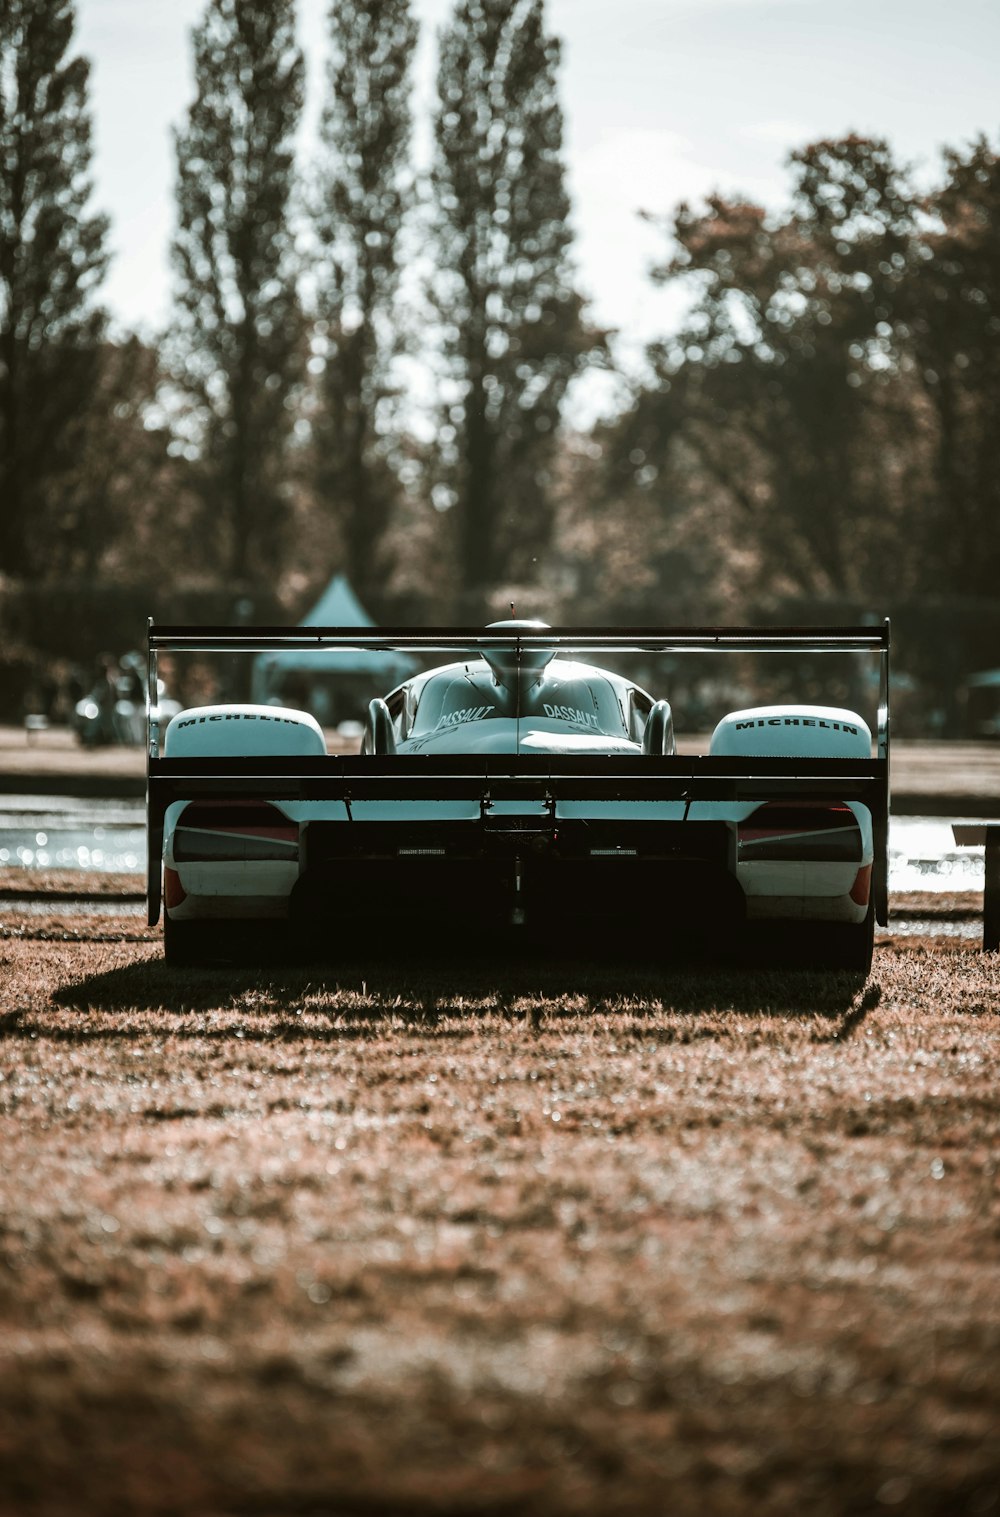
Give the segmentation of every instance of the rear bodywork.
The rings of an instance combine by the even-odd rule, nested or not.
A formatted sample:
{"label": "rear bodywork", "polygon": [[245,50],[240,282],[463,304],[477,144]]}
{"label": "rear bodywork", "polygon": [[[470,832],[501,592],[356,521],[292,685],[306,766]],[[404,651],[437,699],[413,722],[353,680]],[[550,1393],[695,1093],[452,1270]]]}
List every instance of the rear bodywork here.
{"label": "rear bodywork", "polygon": [[[391,935],[403,928],[510,927],[543,935],[585,921],[679,942],[696,927],[734,928],[747,919],[840,924],[886,923],[889,793],[888,626],[844,629],[474,630],[234,629],[150,626],[150,682],[155,689],[158,654],[257,652],[308,646],[398,651],[443,663],[377,701],[385,722],[383,739],[366,736],[367,753],[329,755],[317,724],[306,713],[259,707],[206,707],[174,719],[165,754],[151,725],[148,767],[149,921],[157,922],[163,904],[173,921],[299,918],[333,951],[363,926]],[[689,652],[865,653],[878,658],[880,692],[874,746],[867,725],[851,711],[807,705],[760,707],[724,714],[704,755],[645,750],[643,736],[654,700],[639,687],[589,660]]]}

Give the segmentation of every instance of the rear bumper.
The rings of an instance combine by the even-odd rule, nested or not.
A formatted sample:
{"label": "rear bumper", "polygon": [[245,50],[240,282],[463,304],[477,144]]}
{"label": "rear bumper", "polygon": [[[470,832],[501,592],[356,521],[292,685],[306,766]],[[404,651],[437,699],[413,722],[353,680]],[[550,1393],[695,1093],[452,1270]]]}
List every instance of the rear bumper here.
{"label": "rear bumper", "polygon": [[186,895],[182,902],[166,908],[172,920],[182,922],[206,920],[227,921],[287,920],[290,913],[291,893],[279,897],[245,894],[229,896],[221,895]]}
{"label": "rear bumper", "polygon": [[[770,794],[775,782],[769,773],[753,781],[712,779],[714,786],[753,792],[737,799],[678,799],[663,795],[664,780],[632,767],[626,775],[609,759],[609,772],[561,782],[517,777],[506,792],[497,780],[475,795],[428,794],[420,764],[407,760],[406,787],[393,776],[392,794],[376,793],[377,773],[360,796],[356,779],[337,797],[271,800],[299,830],[293,859],[175,860],[168,830],[163,859],[179,880],[182,898],[167,902],[174,919],[280,917],[303,909],[384,922],[387,929],[413,919],[489,920],[491,913],[510,915],[512,893],[537,916],[572,913],[694,922],[745,901],[745,916],[848,922],[864,919],[855,888],[858,870],[876,864],[871,883],[878,916],[877,870],[880,836],[867,805],[851,802],[859,824],[858,845],[850,859],[743,859],[739,827],[756,812],[758,788]],[[818,804],[835,797],[844,777],[810,782]],[[221,780],[190,780],[196,794],[222,794]],[[159,878],[151,880],[150,917],[159,912]],[[265,787],[255,778],[243,794],[263,795]],[[789,793],[789,779],[781,776],[781,794]],[[591,800],[581,792],[597,788]]]}
{"label": "rear bumper", "polygon": [[859,924],[865,921],[869,909],[867,904],[859,905],[848,895],[833,896],[755,896],[746,898],[746,916],[748,921],[793,921]]}
{"label": "rear bumper", "polygon": [[302,914],[396,926],[507,921],[514,912],[517,920],[632,919],[645,931],[733,918],[859,922],[865,918],[868,900],[857,901],[858,870],[872,861],[869,827],[862,857],[849,861],[795,859],[742,861],[738,853],[738,818],[703,806],[699,820],[656,819],[655,812],[559,816],[554,808],[429,820],[425,815],[360,821],[316,816],[303,821],[297,860],[175,861],[168,842],[166,860],[181,888],[168,894],[170,916],[176,920],[278,918]]}

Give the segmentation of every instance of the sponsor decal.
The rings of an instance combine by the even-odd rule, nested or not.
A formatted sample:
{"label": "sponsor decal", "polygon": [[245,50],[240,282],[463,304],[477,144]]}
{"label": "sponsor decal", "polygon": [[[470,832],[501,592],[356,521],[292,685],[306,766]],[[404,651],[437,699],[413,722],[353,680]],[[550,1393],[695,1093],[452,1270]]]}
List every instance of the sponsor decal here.
{"label": "sponsor decal", "polygon": [[481,705],[461,709],[442,716],[436,724],[435,731],[457,727],[464,724],[484,719],[497,709],[492,705]]}
{"label": "sponsor decal", "polygon": [[579,725],[600,731],[599,723],[594,713],[563,705],[544,703],[543,708],[546,717]]}
{"label": "sponsor decal", "polygon": [[769,726],[815,727],[842,732],[856,736],[860,733],[858,727],[851,724],[805,717],[773,717],[766,719],[762,718],[734,723],[736,730],[747,730]]}
{"label": "sponsor decal", "polygon": [[256,713],[240,712],[233,713],[220,713],[197,717],[186,718],[177,722],[177,728],[184,728],[209,722],[230,721],[257,721],[298,726],[302,724],[292,718],[264,715]]}

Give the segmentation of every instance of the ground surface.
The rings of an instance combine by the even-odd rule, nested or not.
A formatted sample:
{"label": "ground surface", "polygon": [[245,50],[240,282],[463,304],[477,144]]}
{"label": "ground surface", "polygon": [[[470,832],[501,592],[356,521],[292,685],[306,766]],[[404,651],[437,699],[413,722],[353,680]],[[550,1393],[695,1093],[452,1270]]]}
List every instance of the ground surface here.
{"label": "ground surface", "polygon": [[905,1514],[971,1517],[1000,1513],[1000,1141],[1000,957],[937,939],[887,940],[867,984],[815,975],[567,964],[356,960],[338,965],[168,972],[155,939],[136,919],[22,915],[0,906],[0,1512],[51,1517],[164,1514],[677,1514]]}
{"label": "ground surface", "polygon": [[[144,784],[146,761],[145,747],[115,746],[83,748],[69,727],[54,727],[29,738],[22,727],[0,725],[0,789],[15,790],[17,778],[27,777],[35,781],[52,778],[55,792],[59,789],[58,780],[92,782],[96,785],[103,781],[108,788],[138,786]],[[330,752],[355,750],[358,745],[347,743],[333,731],[326,734]]]}

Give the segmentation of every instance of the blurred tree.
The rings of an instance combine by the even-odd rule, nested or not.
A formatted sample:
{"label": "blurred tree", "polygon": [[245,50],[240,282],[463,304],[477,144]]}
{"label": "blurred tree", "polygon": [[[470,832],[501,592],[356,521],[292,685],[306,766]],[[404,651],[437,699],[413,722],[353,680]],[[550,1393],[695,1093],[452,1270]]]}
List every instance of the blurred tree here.
{"label": "blurred tree", "polygon": [[555,84],[561,48],[544,30],[544,0],[460,0],[441,40],[432,184],[436,250],[432,296],[442,324],[447,373],[444,412],[439,430],[441,476],[435,486],[435,504],[456,510],[458,534],[458,566],[464,591],[476,591],[504,577],[530,580],[535,558],[548,545],[552,523],[552,470],[561,405],[570,380],[600,346],[601,338],[585,328],[570,261],[569,205],[561,156],[563,123]]}
{"label": "blurred tree", "polygon": [[683,330],[651,350],[656,381],[642,392],[621,428],[616,457],[636,458],[636,474],[654,480],[664,476],[669,450],[682,441],[729,505],[732,541],[752,555],[759,590],[804,596],[882,595],[890,560],[896,591],[909,588],[921,572],[919,531],[912,530],[927,506],[920,453],[920,415],[913,403],[913,384],[901,375],[900,323],[917,257],[918,202],[885,143],[855,137],[818,143],[793,154],[794,198],[790,213],[770,221],[761,207],[712,197],[703,212],[680,206],[673,224],[677,252],[653,277],[663,281],[696,276],[697,301]]}
{"label": "blurred tree", "polygon": [[914,371],[929,404],[933,437],[931,472],[938,493],[930,543],[939,591],[996,597],[1000,583],[1000,472],[997,468],[997,449],[1000,436],[1000,157],[982,137],[964,153],[946,152],[946,182],[925,204],[931,221],[923,232],[920,260],[907,287],[906,335],[912,342]]}
{"label": "blurred tree", "polygon": [[74,0],[2,0],[0,11],[0,431],[0,567],[13,577],[47,572],[51,547],[51,509],[78,464],[87,407],[98,367],[105,316],[92,302],[107,265],[107,218],[87,212],[90,197],[91,127],[87,107],[89,64],[83,57],[68,57],[75,24]]}
{"label": "blurred tree", "polygon": [[193,36],[196,96],[183,129],[176,134],[178,227],[171,250],[176,277],[176,315],[170,338],[172,378],[188,409],[184,421],[190,452],[197,455],[209,526],[202,551],[238,582],[254,576],[273,581],[282,561],[286,505],[286,467],[296,394],[303,363],[304,333],[296,285],[293,229],[288,215],[293,186],[293,140],[303,101],[303,60],[295,44],[293,0],[210,0]]}
{"label": "blurred tree", "polygon": [[62,582],[103,583],[171,583],[188,568],[191,533],[197,505],[190,483],[191,467],[174,447],[160,398],[164,377],[157,351],[132,335],[118,342],[104,341],[93,355],[92,387],[86,403],[77,456],[49,510],[48,574]]}
{"label": "blurred tree", "polygon": [[596,428],[589,439],[582,467],[578,463],[572,488],[565,490],[558,539],[571,564],[576,591],[571,618],[631,624],[694,623],[742,619],[741,603],[756,574],[758,558],[737,541],[731,528],[732,504],[685,435],[687,418],[676,386],[663,395],[643,394],[627,413]]}
{"label": "blurred tree", "polygon": [[385,576],[385,533],[400,487],[393,467],[392,390],[388,366],[400,347],[399,324],[394,320],[403,219],[414,195],[410,162],[410,69],[418,31],[407,0],[335,0],[329,11],[331,54],[327,71],[328,93],[320,127],[321,155],[317,175],[313,220],[317,241],[314,355],[310,366],[321,369],[314,426],[317,494],[342,525],[347,573],[362,596],[378,593]]}

